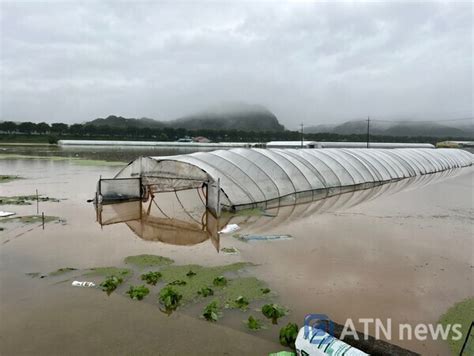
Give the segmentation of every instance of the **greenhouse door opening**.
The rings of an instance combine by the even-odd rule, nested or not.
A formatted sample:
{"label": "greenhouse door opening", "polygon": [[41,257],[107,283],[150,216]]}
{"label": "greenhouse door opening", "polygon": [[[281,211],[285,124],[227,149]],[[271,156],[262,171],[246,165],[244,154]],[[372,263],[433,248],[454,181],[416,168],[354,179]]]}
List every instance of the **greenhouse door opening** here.
{"label": "greenhouse door opening", "polygon": [[97,201],[103,204],[111,203],[121,201],[127,201],[138,200],[142,198],[142,189],[141,178],[125,178],[103,179],[101,178],[98,183],[97,190]]}

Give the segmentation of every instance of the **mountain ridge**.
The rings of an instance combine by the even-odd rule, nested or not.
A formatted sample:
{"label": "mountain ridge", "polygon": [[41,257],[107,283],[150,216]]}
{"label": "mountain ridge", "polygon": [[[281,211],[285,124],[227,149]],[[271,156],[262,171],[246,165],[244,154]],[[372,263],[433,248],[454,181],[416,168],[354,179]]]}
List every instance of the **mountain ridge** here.
{"label": "mountain ridge", "polygon": [[237,105],[212,109],[212,108],[192,114],[184,116],[168,121],[160,121],[148,118],[127,118],[119,116],[111,115],[105,118],[98,118],[85,123],[86,125],[103,126],[108,125],[108,126],[124,128],[181,128],[189,130],[208,129],[254,131],[284,131],[285,127],[279,123],[278,119],[271,111],[264,107],[259,105],[245,105],[241,104]]}

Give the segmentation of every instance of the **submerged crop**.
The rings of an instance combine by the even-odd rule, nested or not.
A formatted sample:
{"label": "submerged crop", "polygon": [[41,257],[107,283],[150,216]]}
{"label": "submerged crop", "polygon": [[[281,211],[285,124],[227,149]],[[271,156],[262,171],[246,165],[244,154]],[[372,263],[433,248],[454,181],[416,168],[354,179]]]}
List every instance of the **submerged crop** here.
{"label": "submerged crop", "polygon": [[263,326],[263,322],[259,319],[254,318],[252,315],[250,315],[246,323],[247,327],[251,330],[258,330],[262,328]]}
{"label": "submerged crop", "polygon": [[104,291],[109,295],[123,282],[123,278],[115,276],[108,276],[100,285],[103,291]]}
{"label": "submerged crop", "polygon": [[26,195],[22,195],[20,196],[0,196],[0,205],[32,205],[35,201],[42,202],[60,202],[60,200],[59,199],[46,196]]}
{"label": "submerged crop", "polygon": [[183,296],[176,291],[173,287],[168,286],[162,289],[159,294],[159,301],[165,308],[165,312],[170,312],[176,310],[180,304],[181,299],[182,300]]}
{"label": "submerged crop", "polygon": [[0,183],[6,183],[20,178],[19,176],[11,175],[0,175]]}
{"label": "submerged crop", "polygon": [[289,347],[293,349],[295,348],[295,343],[298,333],[299,330],[297,324],[293,323],[288,323],[285,327],[281,328],[279,338],[281,345]]}
{"label": "submerged crop", "polygon": [[146,281],[146,283],[152,285],[156,285],[159,280],[162,276],[163,275],[159,272],[149,272],[141,275],[141,280]]}
{"label": "submerged crop", "polygon": [[277,324],[279,318],[280,318],[286,315],[286,309],[281,306],[277,304],[267,304],[262,307],[262,314],[266,317],[270,319],[271,319],[273,324]]}
{"label": "submerged crop", "polygon": [[208,321],[212,321],[213,322],[217,321],[220,316],[219,309],[218,301],[215,300],[206,306],[202,314],[204,318]]}
{"label": "submerged crop", "polygon": [[126,292],[130,297],[131,299],[140,300],[141,300],[150,293],[149,289],[143,285],[139,286],[130,286],[129,290]]}

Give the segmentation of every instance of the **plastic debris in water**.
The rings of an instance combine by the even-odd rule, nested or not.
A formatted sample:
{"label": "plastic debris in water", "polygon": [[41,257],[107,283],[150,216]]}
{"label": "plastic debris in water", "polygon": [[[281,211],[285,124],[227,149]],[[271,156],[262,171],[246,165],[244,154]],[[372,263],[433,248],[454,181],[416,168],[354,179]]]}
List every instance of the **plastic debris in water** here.
{"label": "plastic debris in water", "polygon": [[284,240],[288,240],[292,239],[292,235],[244,235],[239,237],[239,239],[246,241],[265,241]]}
{"label": "plastic debris in water", "polygon": [[236,224],[228,224],[220,231],[218,232],[222,234],[230,233],[234,232],[240,229],[240,227]]}
{"label": "plastic debris in water", "polygon": [[13,215],[15,215],[15,213],[13,212],[0,211],[0,217],[5,217]]}
{"label": "plastic debris in water", "polygon": [[85,287],[95,287],[95,284],[93,282],[83,281],[73,281],[72,284],[72,286]]}

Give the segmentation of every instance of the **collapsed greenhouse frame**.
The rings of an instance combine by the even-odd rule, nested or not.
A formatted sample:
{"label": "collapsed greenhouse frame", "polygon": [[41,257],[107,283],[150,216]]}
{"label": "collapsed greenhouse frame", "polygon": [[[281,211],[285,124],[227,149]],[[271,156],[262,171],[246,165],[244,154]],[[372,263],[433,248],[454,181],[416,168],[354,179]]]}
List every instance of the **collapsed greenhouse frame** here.
{"label": "collapsed greenhouse frame", "polygon": [[238,148],[229,150],[220,150],[165,157],[140,157],[121,170],[112,180],[107,180],[108,187],[104,192],[103,183],[99,185],[99,193],[104,201],[146,197],[150,194],[195,189],[202,191],[203,203],[218,216],[221,209],[232,211],[257,207],[270,208],[315,200],[345,192],[367,188],[393,181],[472,165],[472,154],[466,151],[454,149],[306,149],[250,149]]}

